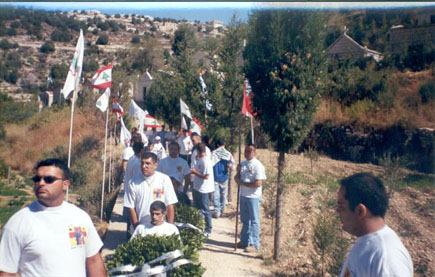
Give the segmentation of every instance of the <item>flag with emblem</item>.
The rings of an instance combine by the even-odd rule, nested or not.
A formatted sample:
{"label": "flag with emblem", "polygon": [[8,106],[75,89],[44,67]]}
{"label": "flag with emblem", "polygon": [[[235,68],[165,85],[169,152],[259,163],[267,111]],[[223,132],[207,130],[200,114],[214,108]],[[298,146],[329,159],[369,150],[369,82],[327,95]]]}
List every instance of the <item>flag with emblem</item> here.
{"label": "flag with emblem", "polygon": [[80,30],[80,34],[77,43],[73,58],[73,60],[68,71],[68,73],[64,86],[62,90],[62,95],[63,93],[65,100],[69,96],[71,92],[75,89],[79,82],[82,70],[83,59],[84,53],[84,39],[82,30]]}
{"label": "flag with emblem", "polygon": [[255,116],[255,113],[253,113],[253,109],[251,105],[251,100],[252,94],[251,87],[247,79],[245,79],[244,84],[244,90],[242,106],[242,110],[241,112],[243,115],[251,118]]}
{"label": "flag with emblem", "polygon": [[99,97],[96,103],[96,107],[102,111],[103,112],[105,112],[107,110],[110,96],[110,88],[106,88],[105,92]]}
{"label": "flag with emblem", "polygon": [[121,118],[124,114],[124,109],[122,107],[114,97],[112,100],[113,104],[112,102],[112,112],[116,114],[118,120],[122,119]]}
{"label": "flag with emblem", "polygon": [[112,70],[113,66],[114,65],[110,64],[106,66],[105,66],[98,70],[96,74],[92,77],[92,82],[91,80],[92,86],[93,88],[102,89],[110,88],[112,83]]}

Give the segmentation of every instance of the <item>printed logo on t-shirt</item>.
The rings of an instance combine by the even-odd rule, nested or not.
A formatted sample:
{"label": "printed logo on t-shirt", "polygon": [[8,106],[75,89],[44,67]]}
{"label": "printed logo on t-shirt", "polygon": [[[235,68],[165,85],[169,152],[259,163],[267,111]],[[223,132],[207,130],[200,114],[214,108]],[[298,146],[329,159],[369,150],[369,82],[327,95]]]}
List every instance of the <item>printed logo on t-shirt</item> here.
{"label": "printed logo on t-shirt", "polygon": [[159,187],[159,189],[155,188],[153,191],[153,199],[163,199],[164,195],[164,189],[160,189]]}
{"label": "printed logo on t-shirt", "polygon": [[182,172],[182,166],[177,166],[177,170],[178,172]]}
{"label": "printed logo on t-shirt", "polygon": [[72,248],[80,246],[84,246],[87,242],[87,235],[86,228],[83,226],[75,226],[73,227],[69,227],[69,235],[71,247]]}
{"label": "printed logo on t-shirt", "polygon": [[350,277],[353,275],[351,275],[349,270],[347,266],[344,272],[343,277]]}

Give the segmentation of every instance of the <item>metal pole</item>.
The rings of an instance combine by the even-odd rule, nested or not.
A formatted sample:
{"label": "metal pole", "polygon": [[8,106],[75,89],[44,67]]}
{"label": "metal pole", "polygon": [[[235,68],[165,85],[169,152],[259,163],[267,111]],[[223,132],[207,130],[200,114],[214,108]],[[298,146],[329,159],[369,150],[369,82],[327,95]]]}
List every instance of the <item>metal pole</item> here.
{"label": "metal pole", "polygon": [[253,123],[253,119],[254,118],[250,117],[251,131],[251,141],[253,145],[254,143],[254,132]]}
{"label": "metal pole", "polygon": [[[69,143],[68,158],[68,168],[72,167],[71,166],[71,157],[72,143],[73,125],[74,110],[77,93],[78,83],[78,81],[76,81],[76,85],[73,92],[72,103],[71,108],[71,112],[70,131]],[[67,187],[66,194],[66,200],[68,203],[69,195],[69,187]]]}
{"label": "metal pole", "polygon": [[111,191],[111,186],[112,170],[112,139],[112,132],[110,132],[109,149],[109,177],[108,190],[109,194]]}
{"label": "metal pole", "polygon": [[102,221],[103,213],[104,195],[105,180],[106,162],[106,157],[107,141],[107,137],[108,121],[108,117],[109,109],[107,109],[106,112],[106,119],[105,138],[105,147],[104,149],[103,173],[102,191],[101,204],[100,218]]}
{"label": "metal pole", "polygon": [[[240,200],[240,185],[238,185],[237,194],[237,201],[236,210],[236,214],[235,239],[235,250],[237,250],[237,245],[238,227],[239,210]],[[239,166],[241,162],[241,128],[239,128],[239,154],[238,156]]]}

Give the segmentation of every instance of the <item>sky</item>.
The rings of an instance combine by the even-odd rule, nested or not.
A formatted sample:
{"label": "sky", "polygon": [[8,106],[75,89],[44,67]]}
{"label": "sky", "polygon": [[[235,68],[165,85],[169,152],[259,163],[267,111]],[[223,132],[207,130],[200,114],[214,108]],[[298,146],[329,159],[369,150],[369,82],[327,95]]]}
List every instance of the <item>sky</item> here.
{"label": "sky", "polygon": [[435,2],[425,1],[427,2],[5,2],[0,5],[14,6],[37,9],[69,11],[70,10],[99,10],[104,13],[114,14],[115,13],[132,13],[178,19],[186,19],[190,21],[199,20],[203,22],[216,19],[228,23],[233,13],[236,11],[241,21],[247,21],[249,13],[252,9],[277,8],[318,9],[361,9],[372,8],[379,9],[405,7],[435,7]]}

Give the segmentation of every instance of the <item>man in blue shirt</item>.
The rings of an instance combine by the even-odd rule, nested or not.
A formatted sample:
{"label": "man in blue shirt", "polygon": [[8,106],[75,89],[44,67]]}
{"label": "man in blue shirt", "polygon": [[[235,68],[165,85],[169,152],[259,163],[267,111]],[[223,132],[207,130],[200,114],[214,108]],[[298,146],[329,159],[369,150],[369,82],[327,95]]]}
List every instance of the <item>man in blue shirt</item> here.
{"label": "man in blue shirt", "polygon": [[219,218],[223,213],[226,202],[226,188],[228,183],[229,175],[229,170],[233,167],[234,159],[231,153],[225,149],[225,141],[222,139],[218,139],[217,142],[218,148],[214,150],[212,156],[214,179],[215,186],[214,195],[214,209],[213,218]]}

